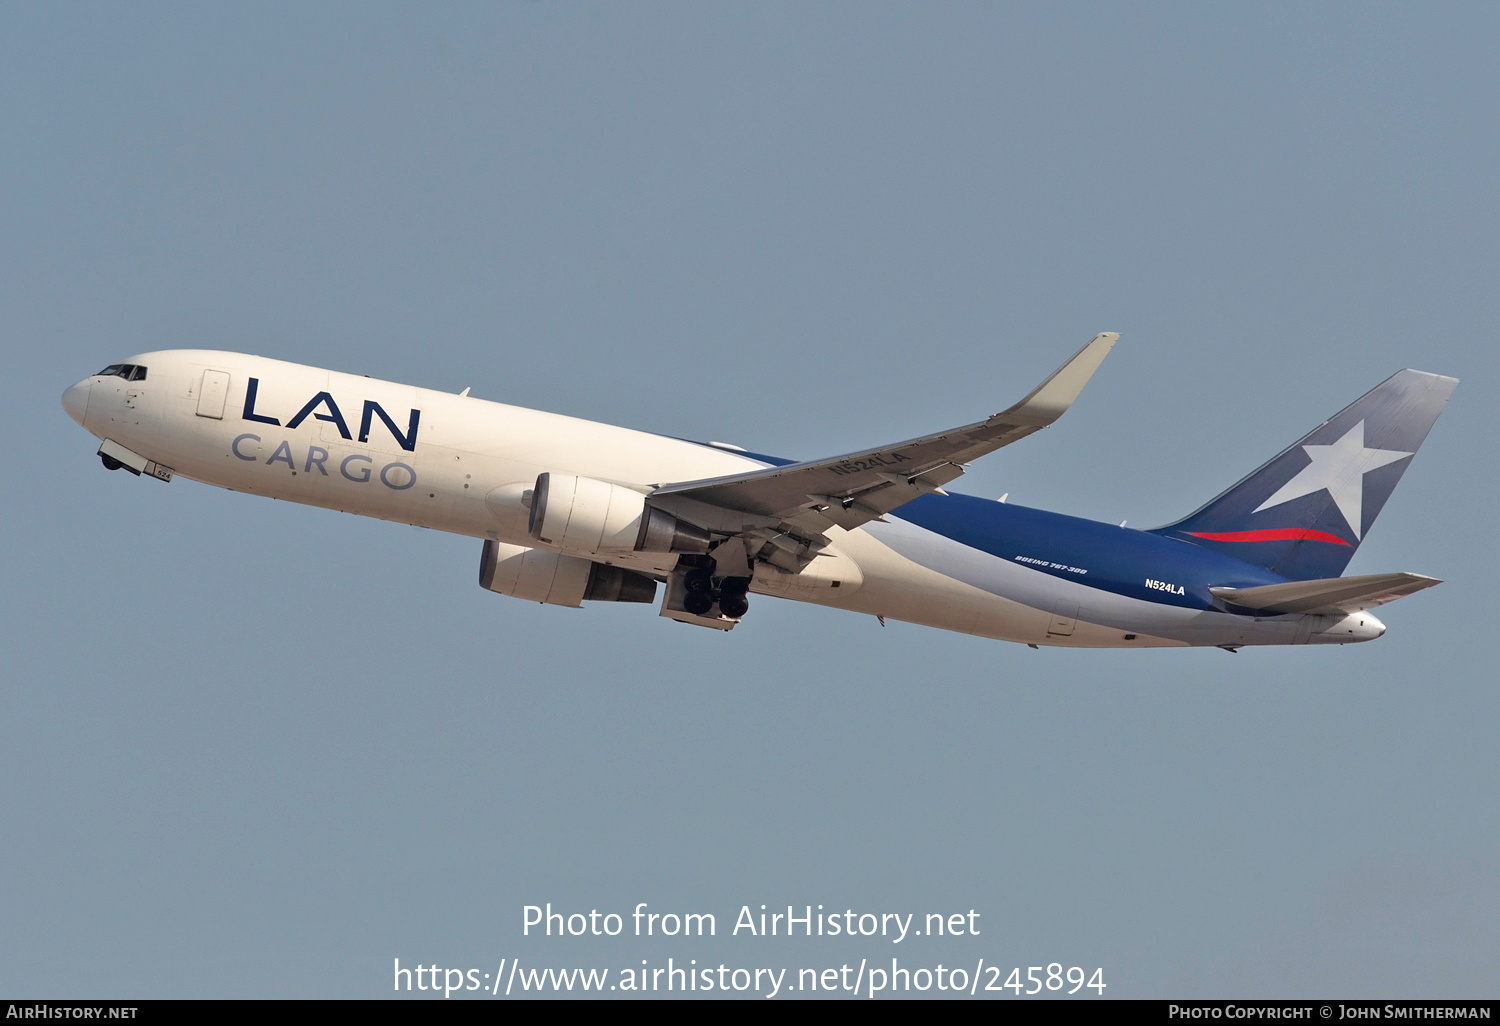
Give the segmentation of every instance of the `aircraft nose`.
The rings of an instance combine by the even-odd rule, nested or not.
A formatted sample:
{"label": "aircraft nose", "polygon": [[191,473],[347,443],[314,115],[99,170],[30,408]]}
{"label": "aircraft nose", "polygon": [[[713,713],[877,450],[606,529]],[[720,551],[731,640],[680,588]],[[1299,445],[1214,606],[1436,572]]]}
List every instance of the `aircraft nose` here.
{"label": "aircraft nose", "polygon": [[66,389],[61,400],[63,408],[74,421],[83,427],[87,408],[89,395],[92,383],[91,379],[86,379]]}

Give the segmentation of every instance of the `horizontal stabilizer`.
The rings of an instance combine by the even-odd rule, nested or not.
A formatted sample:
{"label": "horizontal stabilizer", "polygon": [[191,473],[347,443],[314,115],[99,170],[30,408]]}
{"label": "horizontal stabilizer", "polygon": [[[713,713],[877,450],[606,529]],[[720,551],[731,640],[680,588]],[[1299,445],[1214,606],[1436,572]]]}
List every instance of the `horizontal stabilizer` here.
{"label": "horizontal stabilizer", "polygon": [[1370,609],[1443,582],[1435,578],[1405,572],[1339,578],[1298,581],[1247,588],[1216,587],[1209,589],[1214,596],[1233,605],[1276,613],[1311,613],[1318,614],[1351,613]]}

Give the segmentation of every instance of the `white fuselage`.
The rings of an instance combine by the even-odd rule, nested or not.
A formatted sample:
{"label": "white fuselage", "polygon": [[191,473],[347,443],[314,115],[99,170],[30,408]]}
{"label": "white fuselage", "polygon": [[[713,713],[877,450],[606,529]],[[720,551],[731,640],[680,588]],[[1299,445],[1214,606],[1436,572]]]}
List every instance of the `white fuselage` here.
{"label": "white fuselage", "polygon": [[[740,473],[767,465],[728,449],[447,393],[237,353],[177,349],[143,354],[129,361],[149,369],[144,381],[95,376],[70,388],[63,405],[87,430],[179,475],[215,486],[520,546],[543,547],[528,532],[527,491],[541,472],[563,472],[647,492],[657,485]],[[957,631],[1025,643],[1082,647],[1134,647],[1364,640],[1364,636],[1309,636],[1303,617],[1256,618],[1162,606],[1059,581],[899,520],[899,512],[887,522],[829,534],[833,551],[797,576],[759,567],[750,590]],[[656,576],[670,573],[677,560],[672,553],[617,553],[609,562]],[[1057,616],[1057,595],[1076,588],[1079,596],[1064,602],[1072,616]],[[1365,636],[1377,636],[1378,621],[1366,614]]]}

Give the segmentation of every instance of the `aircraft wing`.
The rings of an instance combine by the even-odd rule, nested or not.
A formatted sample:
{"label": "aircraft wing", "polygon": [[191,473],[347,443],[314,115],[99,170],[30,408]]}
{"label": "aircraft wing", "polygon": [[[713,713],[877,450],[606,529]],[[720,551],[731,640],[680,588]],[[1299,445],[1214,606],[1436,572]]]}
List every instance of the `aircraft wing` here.
{"label": "aircraft wing", "polygon": [[832,526],[853,529],[922,495],[941,492],[942,486],[960,476],[969,462],[1050,425],[1068,409],[1119,337],[1117,333],[1099,333],[1020,402],[986,420],[927,436],[846,455],[717,478],[663,485],[653,492],[652,497],[678,496],[722,508],[776,519],[789,528],[816,535]]}
{"label": "aircraft wing", "polygon": [[1324,614],[1351,613],[1370,609],[1443,582],[1438,579],[1412,573],[1388,573],[1374,575],[1301,581],[1239,589],[1218,587],[1209,589],[1213,595],[1234,605],[1276,613],[1311,613]]}

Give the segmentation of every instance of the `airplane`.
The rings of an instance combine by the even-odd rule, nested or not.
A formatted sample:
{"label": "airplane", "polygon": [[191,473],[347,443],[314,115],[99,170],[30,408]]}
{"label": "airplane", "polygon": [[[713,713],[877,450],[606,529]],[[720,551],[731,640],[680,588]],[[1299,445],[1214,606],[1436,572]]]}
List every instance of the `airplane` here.
{"label": "airplane", "polygon": [[1341,576],[1457,384],[1456,379],[1409,369],[1400,371],[1198,510],[1161,528],[1138,530],[947,491],[971,462],[1052,424],[1069,408],[1120,336],[1099,333],[1018,403],[982,421],[906,441],[824,459],[794,462],[715,441],[690,441],[447,393],[238,353],[198,350],[151,351],[108,366],[64,391],[64,411],[101,441],[97,454],[105,467],[165,482],[179,476],[228,489],[481,538],[479,584],[495,593],[568,608],[594,601],[652,603],[663,583],[662,617],[728,632],[748,613],[750,594],[785,598],[1037,647],[1125,648],[1340,644],[1372,640],[1386,631],[1371,609],[1441,582],[1412,572]]}

